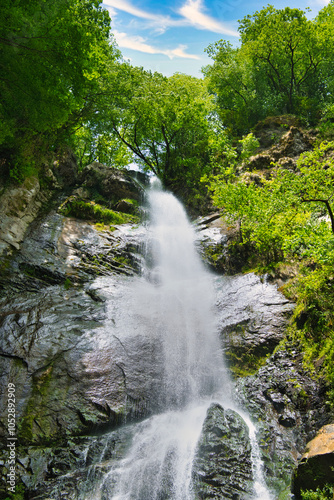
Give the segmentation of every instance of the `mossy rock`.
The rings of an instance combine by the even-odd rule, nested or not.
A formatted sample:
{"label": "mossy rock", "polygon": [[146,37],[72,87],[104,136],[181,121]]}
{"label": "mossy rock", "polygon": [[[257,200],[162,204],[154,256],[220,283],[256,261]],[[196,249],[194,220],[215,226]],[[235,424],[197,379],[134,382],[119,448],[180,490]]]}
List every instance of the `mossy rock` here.
{"label": "mossy rock", "polygon": [[272,116],[268,117],[261,121],[254,127],[253,132],[257,139],[259,140],[261,148],[267,148],[272,146],[277,143],[284,133],[288,131],[290,127],[301,127],[301,122],[295,115],[286,115],[276,116]]}
{"label": "mossy rock", "polygon": [[122,224],[132,222],[137,222],[138,218],[132,215],[111,210],[99,204],[92,201],[83,201],[75,196],[71,196],[60,206],[59,211],[61,214],[69,217],[74,217],[80,219],[92,221],[96,223],[117,224]]}

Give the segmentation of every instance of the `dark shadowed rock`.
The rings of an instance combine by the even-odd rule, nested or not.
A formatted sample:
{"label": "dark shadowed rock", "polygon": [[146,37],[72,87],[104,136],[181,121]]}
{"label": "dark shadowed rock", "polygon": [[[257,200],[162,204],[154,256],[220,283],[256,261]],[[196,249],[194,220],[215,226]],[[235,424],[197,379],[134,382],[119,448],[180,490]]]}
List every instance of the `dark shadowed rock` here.
{"label": "dark shadowed rock", "polygon": [[131,199],[134,200],[139,201],[142,194],[140,186],[145,184],[147,181],[147,177],[139,173],[135,173],[110,167],[100,163],[94,162],[83,170],[79,177],[79,183],[93,194],[98,193],[108,201],[111,209],[121,200]]}
{"label": "dark shadowed rock", "polygon": [[68,150],[63,153],[60,156],[53,164],[53,172],[58,182],[60,187],[66,188],[75,185],[77,181],[78,175],[78,167],[75,155],[73,153],[71,150]]}
{"label": "dark shadowed rock", "polygon": [[252,478],[251,447],[249,439],[248,427],[240,416],[233,410],[225,410],[218,404],[212,404],[208,411],[197,447],[193,468],[193,474],[196,494],[199,499],[228,499],[239,500],[250,498],[252,491]]}
{"label": "dark shadowed rock", "polygon": [[302,357],[292,345],[286,343],[284,347],[271,356],[266,363],[255,375],[238,379],[236,385],[236,392],[238,400],[249,412],[257,422],[258,441],[260,446],[265,466],[265,473],[268,482],[278,494],[290,489],[292,475],[299,459],[303,454],[307,442],[314,437],[316,430],[325,424],[333,421],[333,414],[324,403],[324,395],[327,389],[318,381],[314,380],[305,370],[302,363]]}
{"label": "dark shadowed rock", "polygon": [[306,449],[299,463],[294,475],[293,487],[293,491],[297,499],[301,499],[301,490],[315,490],[318,488],[322,488],[327,484],[334,485],[334,424],[329,424],[321,428],[315,437],[307,444]]}

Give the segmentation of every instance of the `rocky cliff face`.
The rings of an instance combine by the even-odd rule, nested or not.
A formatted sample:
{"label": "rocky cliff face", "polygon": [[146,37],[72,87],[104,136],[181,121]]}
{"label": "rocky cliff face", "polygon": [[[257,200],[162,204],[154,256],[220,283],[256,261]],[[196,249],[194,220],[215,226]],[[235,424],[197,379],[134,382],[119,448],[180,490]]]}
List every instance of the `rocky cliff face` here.
{"label": "rocky cliff face", "polygon": [[[131,424],[157,411],[161,384],[161,347],[148,336],[136,335],[136,310],[130,316],[131,300],[128,283],[136,280],[142,268],[142,242],[146,228],[138,225],[137,208],[145,178],[136,179],[135,174],[113,171],[95,163],[78,177],[72,169],[72,185],[65,191],[59,187],[65,173],[53,174],[53,181],[58,187],[57,196],[51,200],[50,189],[46,194],[34,180],[13,192],[3,194],[1,205],[5,215],[2,230],[2,258],[0,284],[0,311],[1,403],[0,430],[3,445],[8,435],[8,384],[15,384],[16,434],[18,440],[16,472],[28,499],[77,499],[86,488],[88,474],[98,480],[121,459],[133,432]],[[217,287],[217,311],[223,347],[235,376],[236,398],[239,405],[248,409],[257,426],[267,480],[281,498],[290,498],[291,475],[308,442],[322,425],[331,423],[331,415],[324,401],[324,386],[304,372],[299,353],[288,344],[277,350],[293,306],[266,279],[249,274],[222,278]],[[193,473],[199,498],[248,498],[252,476],[248,435],[246,426],[235,413],[214,404],[207,416],[197,451]],[[199,222],[199,239],[217,255],[225,246],[229,236],[218,214]],[[1,453],[2,465],[7,461],[7,449],[3,446]],[[24,224],[16,231],[16,222],[24,219]],[[5,481],[8,470],[4,467],[2,476]],[[229,471],[230,464],[236,473],[233,477]],[[0,498],[7,496],[2,486]],[[21,198],[26,206],[16,205]]]}
{"label": "rocky cliff face", "polygon": [[[37,179],[28,179],[21,187],[8,189],[1,198],[2,222],[0,237],[2,258],[0,284],[0,356],[2,361],[0,378],[2,415],[0,430],[3,446],[8,435],[7,414],[8,384],[15,385],[16,435],[21,446],[18,463],[18,477],[29,478],[29,470],[44,480],[43,470],[48,468],[41,457],[48,455],[31,456],[31,445],[47,448],[55,443],[62,444],[71,436],[86,434],[118,425],[122,422],[148,415],[153,409],[149,401],[158,377],[154,372],[154,349],[142,338],[138,338],[129,345],[111,334],[116,314],[108,313],[107,306],[109,296],[121,294],[123,277],[137,275],[141,268],[140,231],[134,223],[139,217],[112,209],[126,197],[126,205],[131,205],[134,213],[143,191],[134,174],[115,171],[96,164],[89,167],[66,195],[58,186],[55,199],[51,200],[51,191],[42,192]],[[74,218],[62,214],[62,208],[69,198],[81,203],[82,211]],[[84,211],[87,205],[92,208],[88,223]],[[101,171],[104,179],[103,192],[99,182]],[[7,451],[4,446],[2,453],[5,460]],[[79,195],[85,192],[87,199]]]}

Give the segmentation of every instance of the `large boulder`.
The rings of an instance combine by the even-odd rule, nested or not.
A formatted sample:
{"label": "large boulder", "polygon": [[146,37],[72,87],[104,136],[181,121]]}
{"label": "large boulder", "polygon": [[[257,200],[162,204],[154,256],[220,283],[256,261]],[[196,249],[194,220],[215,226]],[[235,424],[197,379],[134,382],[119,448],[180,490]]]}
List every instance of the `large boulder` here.
{"label": "large boulder", "polygon": [[227,499],[240,500],[248,498],[252,492],[252,472],[251,449],[248,427],[241,417],[233,410],[224,410],[219,404],[215,403],[209,408],[197,447],[193,468],[194,487],[199,499]]}
{"label": "large boulder", "polygon": [[251,171],[268,169],[272,167],[272,163],[277,162],[280,166],[294,170],[296,166],[296,161],[302,152],[311,150],[315,139],[312,133],[306,132],[299,127],[292,124],[294,122],[278,123],[274,121],[272,124],[272,128],[268,127],[261,130],[255,130],[255,134],[260,140],[261,146],[267,148],[257,152],[257,154],[253,156],[245,163],[244,168]]}
{"label": "large boulder", "polygon": [[334,424],[329,424],[322,427],[314,438],[307,444],[305,452],[302,457],[294,474],[293,489],[296,498],[301,499],[301,490],[315,490],[318,488],[322,488],[327,484],[333,485],[334,481]]}
{"label": "large boulder", "polygon": [[273,286],[269,286],[266,280],[250,272],[249,274],[222,278],[218,293],[218,309],[222,312],[219,326],[224,344],[225,352],[233,372],[238,375],[244,375],[248,373],[255,372],[264,361],[268,357],[283,338],[288,319],[295,305],[288,300]]}
{"label": "large boulder", "polygon": [[98,194],[108,202],[110,208],[114,208],[120,200],[134,200],[139,201],[142,195],[142,185],[146,183],[148,178],[143,174],[133,172],[110,167],[100,163],[95,162],[86,167],[81,173],[79,177],[79,184],[88,189],[91,194],[96,196]]}

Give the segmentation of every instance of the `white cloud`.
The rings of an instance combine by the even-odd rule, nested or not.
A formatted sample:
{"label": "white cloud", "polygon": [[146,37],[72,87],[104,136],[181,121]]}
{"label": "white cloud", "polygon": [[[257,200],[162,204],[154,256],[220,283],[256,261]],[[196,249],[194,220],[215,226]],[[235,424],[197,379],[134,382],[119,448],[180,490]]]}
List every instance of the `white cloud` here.
{"label": "white cloud", "polygon": [[182,16],[189,21],[190,25],[191,24],[199,29],[203,29],[218,33],[224,34],[232,36],[239,36],[238,32],[230,28],[223,23],[209,16],[203,12],[204,6],[202,0],[187,0],[186,4],[183,5],[179,11]]}
{"label": "white cloud", "polygon": [[239,36],[238,32],[232,29],[227,25],[211,17],[204,13],[205,8],[202,0],[187,0],[185,4],[178,11],[182,17],[175,19],[168,16],[153,13],[138,8],[126,0],[107,0],[102,4],[105,6],[120,10],[136,17],[149,21],[151,26],[161,33],[165,32],[168,27],[177,27],[192,26],[198,29],[211,31],[217,33],[233,36]]}
{"label": "white cloud", "polygon": [[172,50],[166,49],[160,49],[146,43],[146,39],[140,36],[129,36],[123,32],[114,31],[114,35],[117,43],[119,47],[124,48],[130,49],[145,53],[152,54],[162,54],[168,56],[171,60],[175,57],[179,58],[194,59],[200,60],[200,56],[193,54],[187,54],[185,51],[187,47],[186,45],[180,45],[176,48]]}
{"label": "white cloud", "polygon": [[164,33],[168,27],[177,26],[185,26],[185,20],[179,19],[173,19],[169,16],[161,15],[145,11],[134,6],[129,2],[125,0],[107,0],[102,4],[108,8],[113,8],[122,11],[139,18],[149,21],[151,26],[153,25],[158,32]]}
{"label": "white cloud", "polygon": [[123,11],[140,18],[151,20],[156,20],[156,21],[163,16],[161,16],[147,12],[132,5],[128,2],[125,0],[108,0],[102,3],[106,6],[108,7],[112,7],[117,9]]}
{"label": "white cloud", "polygon": [[184,49],[188,49],[186,45],[180,45],[175,49],[171,50],[166,50],[164,53],[171,59],[175,58],[173,57],[192,59],[197,60],[201,60],[199,56],[194,54],[187,54]]}

